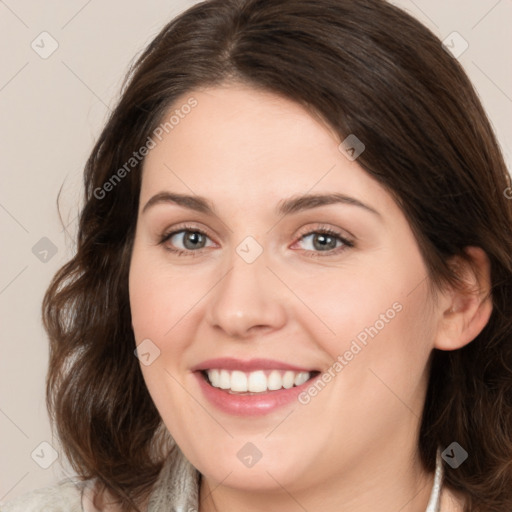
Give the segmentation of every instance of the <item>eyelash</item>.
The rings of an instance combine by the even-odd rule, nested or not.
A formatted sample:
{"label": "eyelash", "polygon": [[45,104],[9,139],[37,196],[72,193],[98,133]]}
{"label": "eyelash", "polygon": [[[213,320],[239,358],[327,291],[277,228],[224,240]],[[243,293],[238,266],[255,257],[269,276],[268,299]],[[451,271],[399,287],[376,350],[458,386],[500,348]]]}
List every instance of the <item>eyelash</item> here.
{"label": "eyelash", "polygon": [[305,255],[312,258],[323,257],[335,256],[348,249],[354,247],[354,242],[346,238],[339,232],[331,228],[323,227],[317,227],[319,228],[309,230],[304,233],[300,234],[298,241],[302,240],[306,237],[314,234],[318,234],[327,235],[339,240],[342,244],[341,246],[336,248],[325,251],[305,251]]}
{"label": "eyelash", "polygon": [[[188,225],[184,225],[170,232],[164,233],[160,238],[159,244],[163,245],[173,236],[179,233],[186,232],[191,232],[198,233],[204,236],[209,238],[207,233],[201,229],[193,226]],[[189,256],[194,257],[203,251],[200,249],[196,251],[187,250],[172,248],[168,246],[165,246],[165,249],[178,256]]]}
{"label": "eyelash", "polygon": [[[316,229],[310,230],[300,235],[298,241],[302,240],[306,237],[313,234],[319,234],[331,236],[342,242],[343,246],[338,247],[327,251],[306,251],[306,256],[315,258],[318,257],[324,257],[336,255],[348,248],[354,247],[354,243],[344,237],[338,232],[330,228],[321,227]],[[160,237],[159,244],[163,245],[174,235],[185,232],[189,232],[198,233],[206,237],[210,238],[206,232],[196,227],[188,225],[184,225],[170,232],[165,233]],[[173,248],[166,246],[165,248],[177,256],[189,256],[194,257],[202,252],[202,249],[196,250],[186,250]]]}

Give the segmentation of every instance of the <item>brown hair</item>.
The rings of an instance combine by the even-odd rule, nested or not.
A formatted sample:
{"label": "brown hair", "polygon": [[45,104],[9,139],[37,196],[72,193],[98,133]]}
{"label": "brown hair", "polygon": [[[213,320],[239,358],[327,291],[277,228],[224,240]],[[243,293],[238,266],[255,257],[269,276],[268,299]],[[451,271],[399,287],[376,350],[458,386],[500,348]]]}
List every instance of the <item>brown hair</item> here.
{"label": "brown hair", "polygon": [[436,449],[457,441],[470,455],[458,469],[445,468],[445,485],[465,495],[467,512],[512,510],[512,207],[504,192],[511,184],[498,144],[475,91],[456,59],[443,49],[440,40],[411,16],[381,0],[213,0],[197,4],[166,25],[140,56],[126,78],[124,90],[85,166],[85,203],[80,216],[76,255],[57,273],[46,294],[43,306],[44,323],[50,338],[50,363],[47,382],[47,404],[66,454],[75,470],[84,478],[97,478],[127,511],[152,488],[166,454],[165,429],[145,385],[134,350],[128,293],[128,272],[138,208],[142,160],[108,193],[98,193],[155,129],[173,102],[184,93],[232,80],[281,95],[303,105],[326,120],[341,139],[353,133],[367,146],[357,163],[392,194],[408,220],[424,257],[432,285],[461,285],[448,259],[456,254],[465,257],[464,246],[481,246],[491,261],[493,313],[483,331],[464,348],[453,351],[434,351],[418,446],[426,469],[434,471]]}

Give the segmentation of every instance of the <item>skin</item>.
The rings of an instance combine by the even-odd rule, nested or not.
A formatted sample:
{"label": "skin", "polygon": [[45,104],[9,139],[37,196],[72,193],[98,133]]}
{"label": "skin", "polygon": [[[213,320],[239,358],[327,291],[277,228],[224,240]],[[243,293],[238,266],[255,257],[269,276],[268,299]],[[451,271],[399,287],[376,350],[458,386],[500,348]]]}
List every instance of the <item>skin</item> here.
{"label": "skin", "polygon": [[[478,292],[466,295],[450,288],[439,292],[435,302],[428,292],[426,268],[407,220],[389,194],[356,163],[348,160],[338,149],[339,139],[322,121],[289,99],[230,82],[218,87],[194,91],[180,98],[170,110],[184,104],[191,95],[199,102],[146,156],[140,195],[140,206],[129,277],[132,322],[137,344],[148,338],[160,349],[160,356],[149,366],[141,365],[146,385],[169,431],[192,464],[202,473],[200,512],[219,511],[374,511],[376,502],[380,512],[425,512],[434,476],[424,471],[418,456],[417,441],[428,376],[428,363],[433,347],[452,351],[470,342],[483,329],[491,314],[491,304]],[[257,418],[236,417],[218,410],[204,398],[190,367],[212,357],[271,358],[310,368],[328,369],[365,327],[371,326],[396,302],[403,307],[328,385],[306,405],[296,402]],[[338,192],[356,198],[379,213],[349,204],[331,204],[279,217],[274,210],[282,200],[300,194]],[[215,215],[198,212],[170,202],[157,204],[141,212],[151,197],[163,191],[201,196],[213,203]],[[182,257],[168,250],[172,248],[186,250],[181,234],[161,244],[162,234],[181,230],[184,222],[207,232],[203,248],[191,249]],[[468,249],[480,271],[465,270],[468,282],[485,291],[490,283],[488,259],[479,248]],[[355,245],[350,248],[338,240],[329,254],[314,244],[318,228],[332,228]],[[236,247],[249,235],[264,249],[251,265],[237,254]],[[249,469],[237,457],[237,453],[248,441],[261,451],[262,459]],[[451,493],[443,492],[447,510],[460,510]]]}

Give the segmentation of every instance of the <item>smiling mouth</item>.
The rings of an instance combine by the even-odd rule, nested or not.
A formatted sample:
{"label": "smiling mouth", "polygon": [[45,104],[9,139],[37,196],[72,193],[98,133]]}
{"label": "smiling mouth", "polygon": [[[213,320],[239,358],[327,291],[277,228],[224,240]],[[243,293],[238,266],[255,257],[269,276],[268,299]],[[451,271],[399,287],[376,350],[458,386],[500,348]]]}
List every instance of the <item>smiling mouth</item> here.
{"label": "smiling mouth", "polygon": [[219,369],[214,369],[202,370],[200,372],[208,384],[213,387],[225,391],[230,394],[243,394],[248,395],[261,394],[300,386],[319,375],[320,371],[303,371],[281,370],[276,369],[270,370],[259,370],[248,372],[236,370]]}

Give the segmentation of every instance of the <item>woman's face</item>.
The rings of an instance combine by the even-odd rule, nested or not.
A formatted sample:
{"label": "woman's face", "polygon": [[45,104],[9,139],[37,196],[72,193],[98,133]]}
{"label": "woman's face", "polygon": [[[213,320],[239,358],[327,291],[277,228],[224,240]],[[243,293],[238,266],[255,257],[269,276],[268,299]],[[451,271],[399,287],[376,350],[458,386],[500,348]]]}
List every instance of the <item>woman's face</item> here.
{"label": "woman's face", "polygon": [[298,104],[271,94],[240,86],[226,85],[186,94],[172,108],[181,112],[147,156],[144,165],[139,212],[129,278],[132,320],[145,383],[168,429],[188,459],[209,479],[238,489],[295,490],[341,478],[360,482],[369,461],[376,464],[415,450],[428,373],[427,366],[435,333],[436,313],[428,293],[425,266],[406,218],[388,193],[352,159],[358,153],[343,154],[333,133]]}

